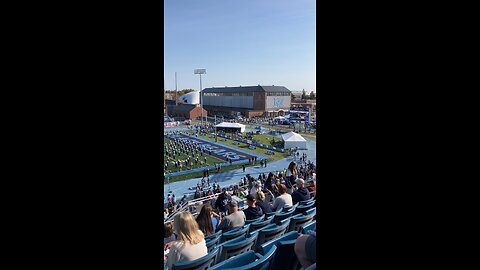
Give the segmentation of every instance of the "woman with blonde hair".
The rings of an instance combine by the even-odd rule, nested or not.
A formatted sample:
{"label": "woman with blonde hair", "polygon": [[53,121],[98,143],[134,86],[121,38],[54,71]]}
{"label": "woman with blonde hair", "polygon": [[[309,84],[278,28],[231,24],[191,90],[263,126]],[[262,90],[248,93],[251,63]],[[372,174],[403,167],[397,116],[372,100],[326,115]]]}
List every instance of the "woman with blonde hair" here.
{"label": "woman with blonde hair", "polygon": [[204,239],[204,235],[190,212],[183,212],[175,216],[174,221],[174,230],[177,236],[177,240],[168,244],[166,248],[171,247],[168,256],[168,269],[172,269],[172,265],[179,262],[192,261],[207,255],[207,250],[206,243]]}

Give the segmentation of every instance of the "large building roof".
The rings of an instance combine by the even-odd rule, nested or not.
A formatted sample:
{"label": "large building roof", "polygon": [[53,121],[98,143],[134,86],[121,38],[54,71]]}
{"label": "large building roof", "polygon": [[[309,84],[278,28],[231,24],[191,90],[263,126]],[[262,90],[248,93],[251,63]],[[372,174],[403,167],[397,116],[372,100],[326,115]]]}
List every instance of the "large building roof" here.
{"label": "large building roof", "polygon": [[237,87],[222,87],[206,88],[201,92],[206,93],[217,93],[222,92],[220,93],[230,92],[234,93],[245,92],[282,92],[291,93],[291,91],[285,87],[283,86],[241,86]]}

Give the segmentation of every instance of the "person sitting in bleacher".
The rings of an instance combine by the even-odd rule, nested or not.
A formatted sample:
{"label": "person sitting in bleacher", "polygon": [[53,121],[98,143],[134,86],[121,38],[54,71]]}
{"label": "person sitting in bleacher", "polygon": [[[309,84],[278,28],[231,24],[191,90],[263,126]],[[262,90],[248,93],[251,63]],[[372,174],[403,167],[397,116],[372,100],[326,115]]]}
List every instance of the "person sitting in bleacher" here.
{"label": "person sitting in bleacher", "polygon": [[302,201],[304,201],[310,199],[310,194],[308,190],[305,186],[305,183],[303,179],[299,178],[297,179],[296,180],[297,190],[292,193],[292,200],[294,205],[299,202]]}
{"label": "person sitting in bleacher", "polygon": [[219,225],[217,226],[217,230],[221,230],[224,232],[232,229],[241,227],[245,225],[245,221],[246,219],[245,215],[243,211],[238,211],[238,205],[236,201],[231,201],[229,205],[230,209],[230,215],[227,216],[219,221]]}
{"label": "person sitting in bleacher", "polygon": [[170,222],[166,222],[168,223],[164,223],[164,229],[165,233],[164,238],[164,246],[169,243],[176,240],[176,237],[174,233],[173,232],[173,224]]}
{"label": "person sitting in bleacher", "polygon": [[300,235],[297,239],[294,248],[295,253],[304,270],[305,269],[315,263],[316,263],[316,226],[315,229],[312,231],[307,232],[307,234]]}
{"label": "person sitting in bleacher", "polygon": [[177,241],[173,241],[166,245],[166,249],[170,248],[167,261],[168,269],[172,269],[172,265],[179,262],[192,261],[204,256],[208,253],[205,240],[204,235],[199,228],[197,223],[190,212],[183,212],[175,216],[174,221],[174,230],[177,235]]}
{"label": "person sitting in bleacher", "polygon": [[312,180],[311,180],[307,183],[309,183],[309,186],[306,188],[310,191],[308,192],[311,192],[311,197],[315,198],[316,196],[316,185],[314,181]]}
{"label": "person sitting in bleacher", "polygon": [[218,221],[216,217],[214,215],[219,216],[211,210],[213,209],[212,208],[210,204],[207,203],[202,206],[200,213],[197,217],[196,220],[199,226],[199,228],[203,233],[205,236],[209,236],[215,233],[215,229],[217,225]]}
{"label": "person sitting in bleacher", "polygon": [[222,192],[221,188],[219,188],[221,193],[217,198],[216,202],[215,203],[215,208],[221,213],[225,213],[227,210],[227,206],[228,200],[227,191],[226,189]]}
{"label": "person sitting in bleacher", "polygon": [[270,203],[264,199],[266,199],[264,192],[263,194],[263,191],[259,191],[258,193],[257,191],[257,195],[256,206],[257,206],[261,208],[263,213],[266,214],[266,213],[270,213],[272,212]]}
{"label": "person sitting in bleacher", "polygon": [[243,211],[245,215],[246,219],[246,220],[250,220],[255,219],[260,217],[264,214],[262,208],[261,208],[258,206],[256,206],[256,200],[254,196],[252,195],[248,195],[246,198],[246,202],[248,206],[248,208]]}
{"label": "person sitting in bleacher", "polygon": [[281,184],[277,186],[278,191],[280,195],[275,200],[272,207],[272,211],[276,211],[282,208],[286,205],[293,205],[292,197],[291,195],[287,193],[287,189],[285,185],[283,184]]}

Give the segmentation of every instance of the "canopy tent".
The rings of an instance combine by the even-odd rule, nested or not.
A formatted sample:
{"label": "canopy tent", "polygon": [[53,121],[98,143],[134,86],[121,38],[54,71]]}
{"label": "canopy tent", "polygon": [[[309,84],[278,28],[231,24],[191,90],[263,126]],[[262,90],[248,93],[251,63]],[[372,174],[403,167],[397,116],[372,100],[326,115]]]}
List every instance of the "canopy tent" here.
{"label": "canopy tent", "polygon": [[306,144],[306,140],[299,134],[294,132],[290,132],[282,135],[282,140],[283,140],[285,144],[284,148],[287,149],[295,148],[297,147],[299,149],[307,149]]}
{"label": "canopy tent", "polygon": [[217,130],[223,130],[229,132],[245,132],[245,125],[237,123],[236,123],[223,122],[217,125],[216,126]]}
{"label": "canopy tent", "polygon": [[282,116],[278,116],[278,117],[273,118],[273,120],[281,120],[282,121],[287,119],[287,118]]}

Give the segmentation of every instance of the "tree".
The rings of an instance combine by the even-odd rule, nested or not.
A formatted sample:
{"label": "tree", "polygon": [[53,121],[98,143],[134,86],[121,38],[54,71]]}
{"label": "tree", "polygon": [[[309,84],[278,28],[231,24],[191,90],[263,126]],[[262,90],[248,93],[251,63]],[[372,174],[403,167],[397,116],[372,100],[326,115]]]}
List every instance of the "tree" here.
{"label": "tree", "polygon": [[301,99],[304,100],[306,99],[306,93],[304,89],[303,88]]}
{"label": "tree", "polygon": [[310,94],[310,99],[315,99],[315,94],[312,90]]}

